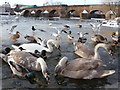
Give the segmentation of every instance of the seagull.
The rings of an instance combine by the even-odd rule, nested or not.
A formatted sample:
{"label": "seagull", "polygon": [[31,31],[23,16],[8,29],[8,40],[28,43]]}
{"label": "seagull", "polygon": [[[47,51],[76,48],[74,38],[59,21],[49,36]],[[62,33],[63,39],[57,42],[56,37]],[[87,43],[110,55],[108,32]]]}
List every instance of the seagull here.
{"label": "seagull", "polygon": [[97,25],[96,25],[92,23],[89,24],[93,27],[92,28],[93,32],[99,31],[102,24],[101,23]]}
{"label": "seagull", "polygon": [[10,32],[10,33],[14,31],[13,30],[17,27],[17,25],[13,25],[12,27],[11,25]]}
{"label": "seagull", "polygon": [[87,38],[83,37],[89,33],[86,33],[78,32],[79,38],[78,37],[78,42],[85,43],[87,40]]}

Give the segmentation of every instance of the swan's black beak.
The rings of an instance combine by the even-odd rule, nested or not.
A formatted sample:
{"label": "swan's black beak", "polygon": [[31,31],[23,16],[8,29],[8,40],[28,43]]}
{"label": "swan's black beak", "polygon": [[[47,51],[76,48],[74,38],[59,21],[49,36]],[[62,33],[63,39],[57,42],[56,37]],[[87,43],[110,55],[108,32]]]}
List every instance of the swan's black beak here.
{"label": "swan's black beak", "polygon": [[60,47],[61,49],[60,45],[56,48],[59,48],[57,49],[61,51]]}

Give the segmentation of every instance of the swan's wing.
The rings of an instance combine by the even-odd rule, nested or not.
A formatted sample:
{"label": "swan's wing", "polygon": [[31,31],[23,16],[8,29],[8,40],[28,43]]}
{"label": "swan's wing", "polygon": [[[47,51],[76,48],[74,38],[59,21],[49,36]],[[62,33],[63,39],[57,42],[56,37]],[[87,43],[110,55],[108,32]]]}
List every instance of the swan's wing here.
{"label": "swan's wing", "polygon": [[97,72],[94,76],[94,78],[101,78],[111,75],[115,73],[115,70],[97,70]]}
{"label": "swan's wing", "polygon": [[23,47],[21,48],[26,49],[26,52],[29,52],[34,53],[35,50],[38,50],[40,53],[42,50],[46,50],[48,49],[43,46],[35,43],[31,43],[29,44],[23,44],[18,47]]}
{"label": "swan's wing", "polygon": [[83,78],[83,77],[87,76],[88,72],[86,71],[81,70],[75,71],[63,70],[60,74],[60,75],[71,78],[78,79]]}
{"label": "swan's wing", "polygon": [[79,58],[72,60],[68,62],[66,67],[65,68],[66,70],[73,71],[83,70],[87,70],[92,69],[90,70],[95,69],[99,68],[99,67],[104,65],[102,61],[100,60],[84,59],[85,58]]}
{"label": "swan's wing", "polygon": [[79,44],[75,47],[77,47],[77,51],[76,49],[75,54],[79,56],[84,58],[88,58],[90,55],[90,51],[86,45],[79,43],[81,44]]}
{"label": "swan's wing", "polygon": [[9,63],[19,72],[25,73],[29,72],[25,67],[21,65],[11,61]]}
{"label": "swan's wing", "polygon": [[10,53],[10,55],[13,59],[13,61],[20,65],[21,65],[29,69],[35,70],[35,67],[37,58],[33,56],[29,53],[21,51],[14,51]]}

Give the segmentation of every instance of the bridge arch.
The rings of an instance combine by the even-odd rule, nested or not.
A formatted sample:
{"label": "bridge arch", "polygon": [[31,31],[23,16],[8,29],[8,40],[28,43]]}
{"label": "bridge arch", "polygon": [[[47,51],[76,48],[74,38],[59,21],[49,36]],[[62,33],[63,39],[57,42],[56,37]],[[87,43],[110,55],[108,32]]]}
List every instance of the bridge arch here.
{"label": "bridge arch", "polygon": [[67,17],[69,17],[74,16],[75,12],[75,10],[69,10],[67,13]]}
{"label": "bridge arch", "polygon": [[89,13],[89,18],[105,18],[105,14],[100,10],[94,10]]}
{"label": "bridge arch", "polygon": [[43,11],[39,10],[37,11],[36,11],[35,15],[36,17],[40,17],[41,16],[41,12]]}
{"label": "bridge arch", "polygon": [[25,10],[24,14],[23,15],[23,16],[28,17],[30,15],[30,11],[29,10]]}
{"label": "bridge arch", "polygon": [[59,15],[57,11],[58,10],[52,10],[49,12],[49,16],[52,17],[59,17]]}

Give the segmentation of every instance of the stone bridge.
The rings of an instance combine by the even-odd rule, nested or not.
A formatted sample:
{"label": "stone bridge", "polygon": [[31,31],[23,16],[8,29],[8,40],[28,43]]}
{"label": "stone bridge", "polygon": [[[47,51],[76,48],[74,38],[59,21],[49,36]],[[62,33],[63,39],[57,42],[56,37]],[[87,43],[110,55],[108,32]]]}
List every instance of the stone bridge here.
{"label": "stone bridge", "polygon": [[120,5],[113,5],[112,7],[109,5],[104,5],[100,4],[102,5],[69,5],[71,6],[65,5],[57,5],[43,6],[31,8],[28,8],[24,9],[23,17],[24,16],[33,16],[37,17],[41,16],[52,17],[73,17],[88,18],[104,18],[108,19],[114,17],[120,17]]}

